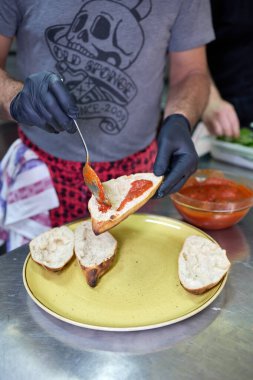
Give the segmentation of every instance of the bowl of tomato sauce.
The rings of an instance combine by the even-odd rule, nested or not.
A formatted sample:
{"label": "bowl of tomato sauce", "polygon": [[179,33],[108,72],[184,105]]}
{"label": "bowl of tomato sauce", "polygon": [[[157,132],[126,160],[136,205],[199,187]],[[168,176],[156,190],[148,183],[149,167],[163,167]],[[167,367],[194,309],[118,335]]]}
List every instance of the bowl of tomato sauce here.
{"label": "bowl of tomato sauce", "polygon": [[175,207],[182,216],[184,220],[194,225],[203,229],[218,230],[230,227],[243,219],[253,205],[253,182],[245,178],[223,171],[212,169],[199,169],[193,174],[179,191],[170,196]]}

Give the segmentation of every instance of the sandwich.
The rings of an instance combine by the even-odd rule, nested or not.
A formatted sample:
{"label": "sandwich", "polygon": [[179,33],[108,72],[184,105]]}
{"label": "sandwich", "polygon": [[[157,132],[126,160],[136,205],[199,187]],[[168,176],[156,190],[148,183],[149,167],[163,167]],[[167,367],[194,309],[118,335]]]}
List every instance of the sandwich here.
{"label": "sandwich", "polygon": [[155,193],[162,182],[163,176],[158,177],[151,173],[139,173],[127,176],[125,175],[102,183],[105,192],[107,197],[111,203],[111,207],[98,202],[94,196],[91,197],[88,203],[88,208],[91,216],[93,232],[98,235],[108,230],[117,225],[144,205]]}
{"label": "sandwich", "polygon": [[116,253],[117,247],[117,242],[113,236],[108,232],[106,232],[98,236],[95,235],[92,229],[91,221],[84,221],[75,229],[74,236],[74,249],[76,257],[79,263],[87,282],[89,286],[94,287],[97,285],[99,278],[107,272],[111,268]]}
{"label": "sandwich", "polygon": [[74,235],[70,228],[66,226],[57,227],[43,233],[31,240],[29,244],[30,252],[32,259],[37,263],[47,269],[51,271],[58,271],[64,268],[74,255]]}
{"label": "sandwich", "polygon": [[199,236],[191,236],[187,237],[179,254],[178,263],[178,273],[181,284],[186,290],[194,294],[201,294],[217,285],[227,273],[230,267],[230,263],[226,255],[226,251],[223,249],[216,243],[206,238]]}

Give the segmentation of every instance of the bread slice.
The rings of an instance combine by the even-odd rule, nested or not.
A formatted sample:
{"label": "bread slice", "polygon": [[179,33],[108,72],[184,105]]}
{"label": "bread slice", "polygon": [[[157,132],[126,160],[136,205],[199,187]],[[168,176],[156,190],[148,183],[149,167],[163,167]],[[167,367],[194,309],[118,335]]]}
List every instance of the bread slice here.
{"label": "bread slice", "polygon": [[116,252],[117,246],[117,242],[113,236],[108,232],[106,232],[98,236],[95,235],[92,229],[91,221],[83,221],[75,230],[75,238],[74,248],[76,257],[85,276],[87,282],[90,287],[95,287],[100,277],[104,274],[111,268]]}
{"label": "bread slice", "polygon": [[52,271],[58,271],[62,269],[70,260],[74,254],[74,235],[72,231],[66,225],[61,227],[57,227],[43,233],[31,240],[29,244],[30,252],[32,259],[37,263],[41,265],[45,268]]}
{"label": "bread slice", "polygon": [[[115,226],[139,209],[141,207],[153,196],[163,180],[163,176],[158,177],[151,173],[139,173],[126,176],[126,175],[104,182],[103,185],[105,192],[112,205],[113,206],[106,211],[101,211],[100,205],[93,195],[88,202],[88,207],[91,217],[93,230],[96,235],[100,234]],[[121,204],[126,198],[132,186],[135,181],[142,181],[144,180],[150,187],[140,192],[140,195],[125,203],[123,208],[121,208]]]}
{"label": "bread slice", "polygon": [[206,238],[199,236],[188,236],[186,239],[179,255],[178,264],[178,272],[180,281],[183,287],[190,292],[196,294],[201,294],[210,289],[219,283],[228,271],[230,267],[230,263],[226,255],[226,251],[217,244]]}

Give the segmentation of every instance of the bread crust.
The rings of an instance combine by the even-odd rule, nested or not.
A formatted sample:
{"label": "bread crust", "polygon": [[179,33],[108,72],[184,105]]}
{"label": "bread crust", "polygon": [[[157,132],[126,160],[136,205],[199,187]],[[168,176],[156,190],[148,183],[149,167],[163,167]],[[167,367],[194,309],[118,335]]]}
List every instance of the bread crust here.
{"label": "bread crust", "polygon": [[101,221],[92,216],[92,211],[89,204],[88,203],[88,208],[91,215],[92,224],[92,228],[96,236],[104,232],[109,230],[117,225],[127,218],[127,217],[135,212],[140,208],[155,194],[161,183],[163,179],[163,177],[161,177],[160,181],[155,185],[154,185],[152,190],[142,201],[138,202],[124,213],[116,215],[112,215],[108,220],[105,220]]}
{"label": "bread crust", "polygon": [[220,283],[227,274],[226,272],[221,278],[219,281],[212,283],[204,287],[196,289],[186,288],[188,287],[184,286],[182,282],[180,280],[180,282],[184,289],[191,293],[196,295],[200,295],[206,292],[214,287]]}
{"label": "bread crust", "polygon": [[69,262],[73,257],[74,256],[74,252],[73,250],[73,254],[71,258],[67,261],[60,267],[55,268],[49,267],[37,261],[31,256],[32,260],[36,263],[43,267],[45,269],[51,272],[57,272],[62,270]]}
{"label": "bread crust", "polygon": [[107,272],[109,271],[113,264],[116,255],[116,251],[117,249],[116,247],[114,253],[111,257],[99,264],[91,267],[86,267],[82,265],[79,259],[77,259],[83,273],[86,279],[87,283],[90,287],[94,287],[98,284],[98,280]]}

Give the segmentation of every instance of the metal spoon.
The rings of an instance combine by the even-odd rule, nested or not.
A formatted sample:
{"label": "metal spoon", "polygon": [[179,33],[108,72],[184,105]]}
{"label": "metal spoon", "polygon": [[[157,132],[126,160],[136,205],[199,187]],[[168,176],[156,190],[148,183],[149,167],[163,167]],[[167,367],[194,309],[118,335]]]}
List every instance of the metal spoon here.
{"label": "metal spoon", "polygon": [[90,162],[89,154],[87,146],[83,136],[78,125],[78,124],[74,118],[73,120],[76,127],[83,144],[86,152],[86,162],[83,168],[83,175],[84,181],[87,186],[96,199],[100,204],[103,204],[110,207],[111,203],[106,196],[104,190],[103,186],[99,178],[96,173],[89,164]]}

